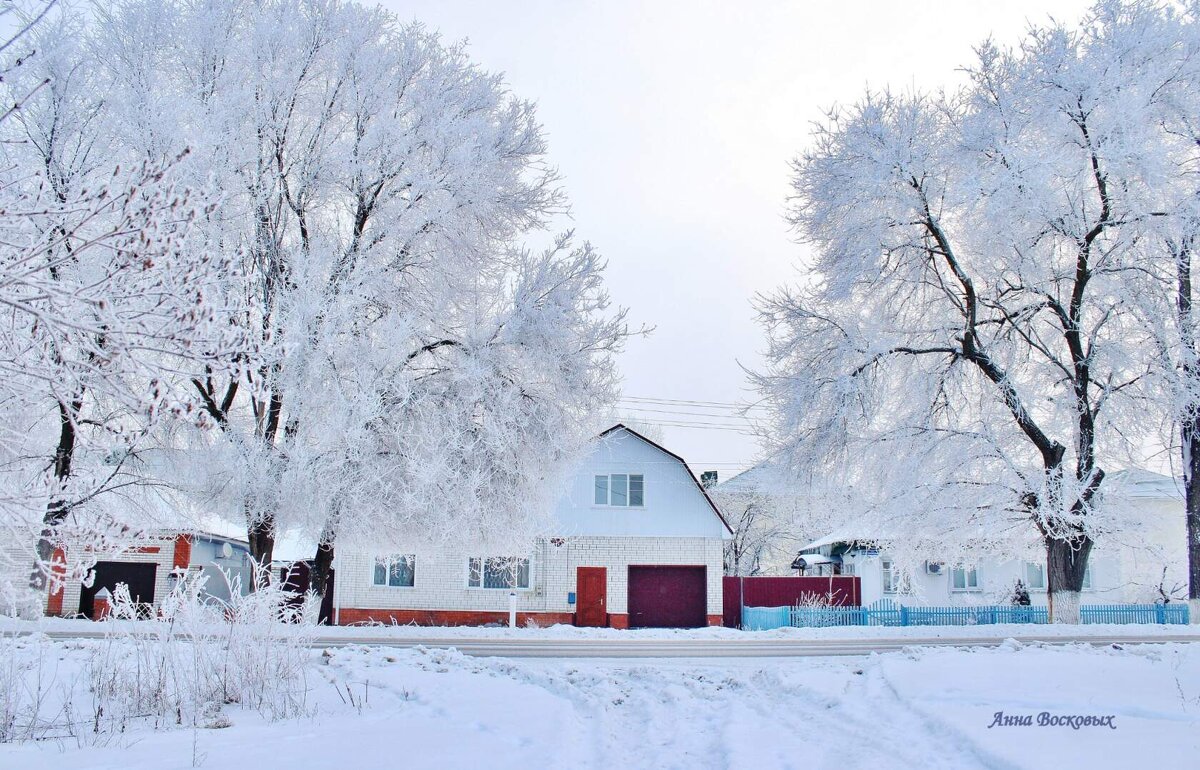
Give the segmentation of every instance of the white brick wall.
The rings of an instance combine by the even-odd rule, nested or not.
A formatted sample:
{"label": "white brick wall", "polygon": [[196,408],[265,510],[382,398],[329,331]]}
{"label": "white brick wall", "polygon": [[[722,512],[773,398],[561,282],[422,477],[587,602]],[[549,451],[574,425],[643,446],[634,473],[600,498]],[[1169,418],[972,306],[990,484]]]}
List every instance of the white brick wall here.
{"label": "white brick wall", "polygon": [[[576,591],[576,567],[607,567],[607,610],[614,614],[627,614],[628,565],[698,565],[707,567],[707,614],[722,614],[722,542],[721,538],[686,537],[582,537],[565,538],[560,546],[544,539],[538,542],[531,555],[530,589],[518,590],[518,612],[570,612],[575,609],[568,601],[568,593]],[[377,554],[364,550],[340,550],[336,559],[336,605],[344,608],[491,611],[508,611],[508,590],[467,588],[469,556],[494,556],[503,554],[439,551],[417,552],[413,588],[373,586],[374,561]]]}

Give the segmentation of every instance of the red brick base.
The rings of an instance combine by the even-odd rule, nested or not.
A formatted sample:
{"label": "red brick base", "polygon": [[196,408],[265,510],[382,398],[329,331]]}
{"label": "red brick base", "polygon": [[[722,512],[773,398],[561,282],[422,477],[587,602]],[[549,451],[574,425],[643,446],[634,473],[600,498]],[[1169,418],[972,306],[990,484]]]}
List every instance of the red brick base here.
{"label": "red brick base", "polygon": [[[490,624],[508,625],[509,612],[481,611],[423,610],[339,608],[338,613],[338,625],[349,625],[377,623],[388,625],[450,626],[480,626]],[[524,627],[532,623],[542,627],[558,624],[574,624],[574,613],[534,612],[517,612],[517,626]]]}
{"label": "red brick base", "polygon": [[175,537],[172,564],[172,570],[187,570],[191,563],[192,543],[192,537],[186,534],[180,534]]}
{"label": "red brick base", "polygon": [[[481,626],[489,624],[508,625],[508,612],[483,611],[427,610],[342,608],[338,612],[338,625],[351,625],[377,623],[388,625],[450,626]],[[558,624],[574,625],[574,613],[540,612],[517,612],[517,626],[524,627],[532,623],[542,627]],[[607,614],[609,628],[629,629],[629,614]],[[723,615],[707,615],[706,619],[708,626],[722,626]]]}

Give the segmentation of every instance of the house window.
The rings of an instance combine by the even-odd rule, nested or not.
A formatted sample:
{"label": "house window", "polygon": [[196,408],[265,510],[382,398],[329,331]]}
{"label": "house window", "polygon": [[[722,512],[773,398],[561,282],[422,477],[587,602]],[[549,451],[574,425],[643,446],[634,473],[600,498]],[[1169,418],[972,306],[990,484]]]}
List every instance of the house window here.
{"label": "house window", "polygon": [[609,479],[608,475],[595,475],[595,492],[594,503],[597,505],[607,505],[609,497]]}
{"label": "house window", "polygon": [[594,504],[600,506],[625,507],[644,507],[644,474],[607,474],[594,476]]}
{"label": "house window", "polygon": [[505,557],[471,557],[468,564],[468,586],[474,588],[497,589],[525,589],[529,587],[530,563],[529,558]]}
{"label": "house window", "polygon": [[954,591],[979,591],[980,587],[978,569],[974,566],[962,566],[951,569],[951,589]]}
{"label": "house window", "polygon": [[376,558],[374,567],[373,584],[377,586],[402,587],[413,587],[415,580],[415,555],[398,555]]}
{"label": "house window", "polygon": [[[1045,566],[1040,563],[1027,563],[1025,572],[1026,574],[1026,584],[1029,589],[1046,590],[1047,585],[1046,580]],[[1092,572],[1092,566],[1090,562],[1085,569],[1082,584],[1083,590],[1091,590],[1093,587]]]}
{"label": "house window", "polygon": [[1025,583],[1027,588],[1031,590],[1045,590],[1046,584],[1045,568],[1043,564],[1030,562],[1025,564]]}
{"label": "house window", "polygon": [[884,559],[881,563],[882,572],[883,592],[887,594],[892,594],[899,593],[901,587],[900,572],[896,567],[892,560]]}

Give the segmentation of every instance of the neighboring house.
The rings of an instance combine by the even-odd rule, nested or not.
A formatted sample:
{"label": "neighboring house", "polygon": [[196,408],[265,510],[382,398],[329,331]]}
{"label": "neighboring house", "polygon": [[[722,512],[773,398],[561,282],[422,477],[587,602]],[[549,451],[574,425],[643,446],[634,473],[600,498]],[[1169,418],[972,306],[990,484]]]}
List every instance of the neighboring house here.
{"label": "neighboring house", "polygon": [[[842,574],[860,577],[863,605],[886,598],[906,604],[943,605],[1008,603],[1018,580],[1027,588],[1032,604],[1046,604],[1045,557],[1035,551],[1025,555],[968,557],[948,552],[917,564],[903,563],[893,556],[902,546],[884,533],[850,529],[810,542],[801,548],[792,566],[802,575]],[[1139,469],[1112,473],[1105,482],[1114,505],[1119,506],[1128,528],[1105,537],[1093,547],[1084,584],[1083,603],[1148,603],[1168,597],[1175,600],[1186,599],[1186,581],[1185,522],[1182,498],[1173,479]]]}
{"label": "neighboring house", "polygon": [[[982,557],[963,560],[950,555],[913,564],[900,561],[891,552],[894,543],[883,537],[858,534],[839,533],[807,544],[800,551],[794,563],[798,573],[807,576],[846,575],[860,578],[862,604],[869,605],[881,599],[891,599],[902,604],[940,606],[1009,603],[1018,580],[1025,586],[1033,604],[1046,604],[1045,564],[1032,555],[1027,558]],[[1115,556],[1098,547],[1093,549],[1085,582],[1085,603],[1115,603],[1127,601],[1121,582],[1119,562]]]}
{"label": "neighboring house", "polygon": [[1186,600],[1188,586],[1187,528],[1182,484],[1171,477],[1139,469],[1111,473],[1109,480],[1118,490],[1136,524],[1127,532],[1115,533],[1111,538],[1119,558],[1119,567],[1127,582],[1126,591],[1131,601],[1180,600]]}
{"label": "neighboring house", "polygon": [[208,575],[203,594],[227,602],[231,597],[231,587],[236,585],[242,594],[248,591],[251,577],[249,549],[246,542],[203,532],[162,532],[148,539],[143,543],[118,554],[99,555],[92,572],[91,585],[70,581],[58,590],[49,593],[46,604],[46,615],[72,617],[79,616],[92,617],[94,597],[102,587],[112,592],[117,583],[125,583],[129,587],[131,598],[151,609],[170,593],[180,575],[187,573]]}
{"label": "neighboring house", "polygon": [[334,599],[335,621],[342,625],[367,622],[433,625],[466,625],[507,622],[513,594],[520,624],[628,627],[695,627],[722,623],[722,551],[730,532],[720,512],[681,457],[622,424],[603,432],[574,474],[567,493],[555,507],[555,530],[537,541],[529,554],[492,554],[469,548],[380,553],[369,548],[339,547],[335,563]]}

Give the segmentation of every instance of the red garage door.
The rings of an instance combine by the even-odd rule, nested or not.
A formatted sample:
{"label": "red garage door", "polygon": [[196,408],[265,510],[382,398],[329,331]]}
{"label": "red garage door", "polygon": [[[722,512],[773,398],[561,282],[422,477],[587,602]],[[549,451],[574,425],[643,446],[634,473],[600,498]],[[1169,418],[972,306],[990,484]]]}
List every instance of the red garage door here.
{"label": "red garage door", "polygon": [[629,627],[634,628],[694,628],[706,626],[706,566],[629,566],[628,596]]}

